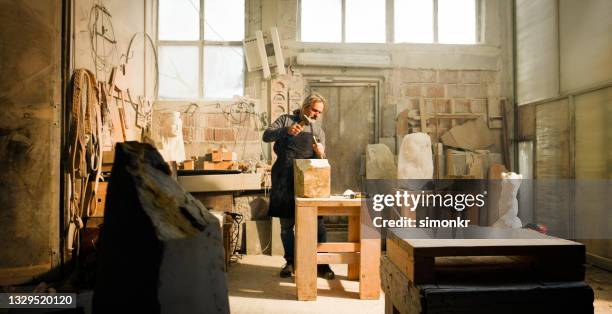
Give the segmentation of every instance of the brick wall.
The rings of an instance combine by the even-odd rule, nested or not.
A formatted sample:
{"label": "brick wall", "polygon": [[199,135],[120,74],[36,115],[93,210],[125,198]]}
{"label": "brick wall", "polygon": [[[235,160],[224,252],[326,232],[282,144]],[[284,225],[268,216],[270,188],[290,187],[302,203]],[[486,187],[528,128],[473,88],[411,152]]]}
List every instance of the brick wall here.
{"label": "brick wall", "polygon": [[[430,116],[436,113],[480,113],[487,119],[487,101],[497,104],[500,97],[497,71],[464,70],[403,69],[396,69],[391,71],[389,85],[387,89],[389,103],[383,106],[383,141],[389,141],[393,136],[397,138],[398,146],[404,134],[420,131],[420,121],[409,117],[420,116],[420,107],[423,106],[426,113]],[[429,130],[437,129],[437,134],[430,132],[433,142],[437,142],[437,137],[453,126],[461,123],[466,120],[454,119],[456,120],[439,120],[437,127],[433,120],[429,120],[427,126]]]}
{"label": "brick wall", "polygon": [[[181,117],[183,124],[183,137],[185,144],[185,149],[186,157],[197,156],[203,156],[210,148],[217,148],[221,145],[225,145],[228,149],[237,153],[239,160],[248,159],[252,159],[259,160],[262,152],[261,143],[261,138],[262,132],[258,130],[258,118],[247,114],[235,114],[231,116],[224,113],[220,112],[211,112],[188,114],[182,112]],[[154,117],[153,130],[159,132],[159,128],[156,125],[155,120],[160,121]],[[164,113],[156,112],[154,114],[158,116]]]}

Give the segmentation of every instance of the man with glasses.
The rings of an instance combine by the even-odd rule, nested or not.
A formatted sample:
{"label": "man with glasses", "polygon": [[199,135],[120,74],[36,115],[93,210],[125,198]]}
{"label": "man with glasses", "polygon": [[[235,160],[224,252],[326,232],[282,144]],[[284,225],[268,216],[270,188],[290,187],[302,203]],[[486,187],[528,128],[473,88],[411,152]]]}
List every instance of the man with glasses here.
{"label": "man with glasses", "polygon": [[[277,157],[272,169],[272,184],[270,196],[269,215],[273,217],[280,217],[281,235],[286,263],[280,272],[282,278],[290,277],[293,273],[294,257],[295,196],[294,192],[293,159],[313,159],[325,155],[325,134],[319,123],[310,123],[306,125],[300,123],[306,115],[311,121],[319,120],[328,103],[323,96],[317,93],[313,93],[304,100],[301,109],[296,110],[291,114],[282,115],[265,130],[263,136],[263,142],[274,142],[273,149]],[[335,275],[327,263],[317,267],[319,276],[328,279],[333,279]],[[318,242],[326,242],[326,234],[323,217],[318,217],[318,228],[317,232]]]}

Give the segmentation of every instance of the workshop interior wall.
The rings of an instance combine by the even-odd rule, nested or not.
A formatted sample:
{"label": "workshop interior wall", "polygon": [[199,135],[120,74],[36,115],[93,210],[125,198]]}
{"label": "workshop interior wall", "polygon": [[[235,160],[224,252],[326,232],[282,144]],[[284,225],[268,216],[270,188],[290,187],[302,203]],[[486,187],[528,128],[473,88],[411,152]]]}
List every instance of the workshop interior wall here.
{"label": "workshop interior wall", "polygon": [[2,242],[0,253],[0,285],[23,283],[47,273],[58,266],[60,261],[59,245],[60,163],[61,60],[62,3],[57,0],[35,1],[18,1],[0,0],[0,19],[2,23],[0,30],[0,134],[0,191],[0,235]]}
{"label": "workshop interior wall", "polygon": [[[590,184],[599,180],[609,180],[612,176],[610,171],[612,163],[607,148],[612,133],[610,125],[612,102],[610,95],[610,84],[612,80],[612,56],[609,52],[612,48],[609,35],[612,31],[612,2],[603,0],[596,0],[580,3],[573,1],[517,1],[517,88],[520,108],[519,113],[519,137],[533,141],[536,179],[576,179],[579,185],[578,190],[564,195],[562,199],[547,203],[546,196],[537,191],[534,204],[537,211],[540,205],[559,204],[560,211],[575,218],[575,223],[566,226],[567,231],[579,235],[586,231],[610,229],[608,215],[600,211],[604,206],[598,202],[606,199],[598,188],[606,185]],[[612,240],[608,239],[583,240],[591,257],[596,256],[593,261],[609,268],[612,263]],[[565,118],[551,124],[560,115]],[[546,56],[546,60],[539,60],[540,56]],[[554,186],[547,184],[546,189]],[[529,113],[535,110],[536,114]]]}
{"label": "workshop interior wall", "polygon": [[[91,70],[95,75],[98,81],[109,81],[112,67],[127,63],[126,84],[133,103],[137,103],[140,96],[155,100],[154,88],[156,79],[154,53],[151,45],[142,33],[147,32],[155,42],[155,34],[156,0],[145,0],[131,1],[109,0],[102,1],[88,0],[74,1],[72,28],[72,37],[74,41],[72,45],[71,58],[73,69],[84,68]],[[125,106],[128,126],[126,130],[128,140],[140,140],[142,130],[135,125],[136,114],[133,106],[126,100]],[[99,37],[92,39],[91,34],[96,27],[100,30],[103,26],[106,30],[105,36],[110,40],[116,40],[115,45]],[[96,11],[95,4],[103,5],[109,16],[100,11]],[[133,36],[136,36],[132,43],[129,57],[127,56],[129,43]],[[96,22],[96,12],[98,17]]]}

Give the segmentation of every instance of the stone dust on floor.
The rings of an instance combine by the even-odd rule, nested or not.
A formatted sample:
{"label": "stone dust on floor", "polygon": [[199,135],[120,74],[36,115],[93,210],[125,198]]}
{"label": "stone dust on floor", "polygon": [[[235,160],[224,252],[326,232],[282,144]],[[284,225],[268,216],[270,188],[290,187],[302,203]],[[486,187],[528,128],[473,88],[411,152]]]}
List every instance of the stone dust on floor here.
{"label": "stone dust on floor", "polygon": [[[326,280],[318,277],[318,296],[316,301],[297,301],[294,277],[288,278],[279,278],[279,272],[284,263],[284,258],[277,256],[255,255],[245,255],[238,263],[231,266],[228,272],[228,281],[230,308],[232,313],[332,313],[336,314],[349,313],[353,314],[362,313],[384,313],[384,295],[382,290],[380,300],[360,300],[358,295],[359,285],[357,281],[347,281],[347,265],[330,265],[336,274],[335,280]],[[586,280],[593,290],[595,298],[594,307],[596,314],[603,314],[612,313],[612,273],[594,266],[586,266]]]}
{"label": "stone dust on floor", "polygon": [[355,314],[360,313],[384,313],[384,295],[381,289],[381,296],[379,300],[359,300],[359,282],[347,280],[347,265],[330,265],[336,275],[336,279],[328,280],[318,277],[317,286],[317,301],[297,301],[294,277],[288,278],[279,278],[279,272],[284,263],[284,259],[279,256],[255,255],[245,255],[238,263],[231,266],[228,271],[228,281],[230,308],[232,313],[332,313],[336,314],[347,313]]}

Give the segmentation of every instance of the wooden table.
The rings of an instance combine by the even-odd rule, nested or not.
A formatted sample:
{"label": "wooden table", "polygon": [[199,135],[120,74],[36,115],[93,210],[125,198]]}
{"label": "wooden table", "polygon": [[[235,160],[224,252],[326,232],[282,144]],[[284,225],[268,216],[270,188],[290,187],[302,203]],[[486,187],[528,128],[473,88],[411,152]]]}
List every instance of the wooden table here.
{"label": "wooden table", "polygon": [[[295,227],[295,274],[298,300],[316,300],[317,292],[317,264],[348,264],[348,280],[360,279],[359,292],[360,299],[380,299],[380,275],[379,271],[380,261],[381,242],[380,237],[370,236],[366,239],[361,237],[366,227],[373,223],[362,216],[362,211],[367,209],[360,199],[312,198],[296,198]],[[317,216],[348,216],[348,242],[337,242],[317,243]]]}
{"label": "wooden table", "polygon": [[381,258],[382,287],[385,292],[385,313],[447,313],[451,303],[453,313],[495,313],[500,314],[521,312],[538,313],[593,313],[593,291],[584,281],[585,248],[583,244],[548,236],[526,229],[509,229],[475,226],[455,230],[444,228],[434,229],[392,228],[387,229],[387,255]]}

